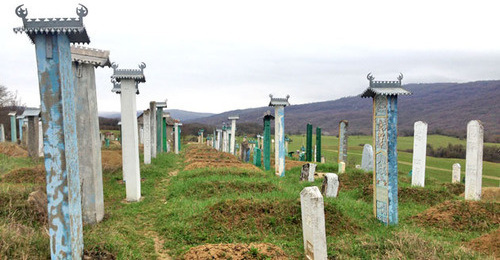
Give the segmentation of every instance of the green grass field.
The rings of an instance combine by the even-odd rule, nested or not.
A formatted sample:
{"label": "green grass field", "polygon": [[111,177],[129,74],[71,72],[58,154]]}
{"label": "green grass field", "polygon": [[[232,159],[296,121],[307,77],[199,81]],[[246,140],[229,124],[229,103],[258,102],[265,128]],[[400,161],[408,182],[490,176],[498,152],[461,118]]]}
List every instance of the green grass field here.
{"label": "green grass field", "polygon": [[[462,177],[465,177],[465,159],[447,158],[438,158],[427,156],[426,163],[426,179],[434,179],[440,182],[451,182],[451,177],[452,165],[455,163],[460,163],[462,171]],[[413,137],[398,137],[398,170],[403,173],[410,173],[412,166],[412,154],[404,151],[413,148]],[[372,136],[349,136],[348,145],[348,163],[353,164],[361,164],[362,152],[364,143],[373,145]],[[483,164],[483,187],[500,187],[500,164],[484,161]],[[338,138],[334,136],[322,136],[322,153],[325,157],[327,162],[337,162],[338,154]],[[435,148],[440,147],[446,147],[449,143],[466,145],[466,141],[451,137],[438,135],[429,135],[427,142]],[[289,137],[293,140],[289,145],[289,151],[295,151],[306,145],[305,136],[294,135]],[[491,146],[500,147],[499,143],[485,143],[484,146]],[[315,134],[313,137],[313,147],[316,139]]]}
{"label": "green grass field", "polygon": [[[304,259],[299,193],[305,187],[314,185],[320,187],[323,180],[319,179],[312,183],[299,181],[300,167],[290,169],[282,179],[268,171],[233,168],[185,170],[187,153],[195,145],[186,145],[181,155],[161,154],[148,165],[141,164],[142,201],[134,203],[124,202],[125,192],[121,169],[103,172],[105,207],[105,218],[100,224],[84,227],[84,242],[86,255],[97,258],[113,256],[117,259],[182,259],[185,253],[194,246],[209,244],[246,243],[270,243],[283,249],[290,259]],[[372,216],[372,196],[368,187],[371,182],[371,173],[365,173],[348,166],[346,173],[339,176],[341,185],[338,198],[324,198],[328,253],[330,259],[493,259],[493,256],[474,251],[465,246],[470,241],[497,229],[499,225],[500,204],[494,202],[466,203],[457,195],[463,191],[463,185],[445,185],[437,181],[429,181],[425,188],[411,188],[408,176],[399,175],[399,226],[385,227]],[[13,159],[4,155],[2,162],[13,161],[0,176],[0,259],[46,259],[49,255],[49,240],[46,230],[26,201],[28,194],[39,187],[43,187],[43,183],[29,181],[22,183],[6,180],[2,177],[21,167],[31,167],[42,162],[28,159]],[[454,225],[435,223],[420,222],[414,216],[446,200],[453,202],[446,211],[454,221]],[[337,165],[331,163],[318,165],[318,171],[337,172]],[[245,259],[269,259],[257,250],[251,250]],[[332,151],[336,145],[326,146]],[[218,259],[231,259],[229,255]],[[477,207],[485,209],[478,212]]]}

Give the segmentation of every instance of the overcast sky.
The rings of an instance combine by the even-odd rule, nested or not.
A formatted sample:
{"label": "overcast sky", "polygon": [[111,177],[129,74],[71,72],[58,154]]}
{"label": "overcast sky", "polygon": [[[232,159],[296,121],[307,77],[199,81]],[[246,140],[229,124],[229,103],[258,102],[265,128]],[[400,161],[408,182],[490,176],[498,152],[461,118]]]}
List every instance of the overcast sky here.
{"label": "overcast sky", "polygon": [[[139,85],[140,93],[137,97],[137,109],[146,109],[150,101],[168,99],[168,108],[215,113],[236,109],[268,105],[270,92],[278,97],[290,95],[290,103],[297,104],[329,100],[360,94],[367,86],[366,74],[371,71],[377,80],[395,80],[400,71],[404,74],[403,83],[456,82],[500,79],[500,1],[311,1],[262,1],[210,0],[142,1],[64,0],[54,1],[26,0],[22,1],[2,0],[0,4],[0,83],[17,92],[27,106],[38,106],[40,102],[34,46],[26,35],[13,33],[12,28],[22,26],[22,20],[14,14],[15,6],[23,3],[28,10],[28,18],[77,17],[75,10],[79,2],[87,6],[89,12],[84,21],[93,48],[111,50],[110,58],[122,68],[136,68],[141,61],[147,63],[145,73],[147,82]],[[111,92],[112,86],[110,82],[111,68],[97,68],[98,111],[120,111],[119,96]]]}

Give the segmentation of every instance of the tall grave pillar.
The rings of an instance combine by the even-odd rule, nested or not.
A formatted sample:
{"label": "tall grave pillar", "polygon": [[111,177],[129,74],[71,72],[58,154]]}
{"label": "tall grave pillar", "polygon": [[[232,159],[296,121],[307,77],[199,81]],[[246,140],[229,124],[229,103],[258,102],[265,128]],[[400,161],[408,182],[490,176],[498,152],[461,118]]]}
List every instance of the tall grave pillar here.
{"label": "tall grave pillar", "polygon": [[109,55],[109,51],[105,51],[80,47],[71,46],[72,64],[75,86],[75,105],[78,112],[76,117],[78,142],[79,148],[80,176],[80,180],[82,188],[82,218],[84,223],[92,224],[100,222],[104,216],[103,186],[102,179],[101,146],[99,131],[99,125],[97,101],[95,73],[95,67],[110,67]]}
{"label": "tall grave pillar", "polygon": [[313,154],[312,153],[312,126],[311,124],[307,124],[306,129],[306,161],[310,161],[311,163]]}
{"label": "tall grave pillar", "polygon": [[150,110],[149,109],[145,110],[144,110],[143,114],[144,132],[144,164],[151,164],[151,129],[150,124],[151,126],[150,119]]}
{"label": "tall grave pillar", "polygon": [[361,97],[373,97],[373,133],[375,153],[375,160],[373,184],[374,188],[374,214],[380,221],[387,225],[394,225],[398,223],[398,189],[397,140],[397,96],[412,94],[401,86],[402,74],[398,77],[398,81],[374,81],[374,77],[369,73],[367,77],[370,83],[369,88],[362,93]]}
{"label": "tall grave pillar", "polygon": [[288,95],[284,98],[274,98],[271,94],[270,97],[271,99],[269,105],[275,107],[275,174],[282,177],[285,175],[285,158],[286,154],[285,149],[285,135],[284,112],[284,106],[290,105],[288,101],[290,96]]}
{"label": "tall grave pillar", "polygon": [[75,89],[71,67],[71,58],[70,43],[90,43],[82,18],[88,14],[87,8],[82,5],[76,9],[78,18],[64,19],[26,19],[28,12],[21,5],[16,8],[16,14],[23,19],[23,27],[15,28],[14,32],[26,32],[35,45],[40,92],[42,121],[43,123],[45,166],[47,173],[48,225],[49,229],[51,258],[56,259],[64,258],[81,259],[83,254],[83,246],[81,206],[78,148],[76,129]]}
{"label": "tall grave pillar", "polygon": [[342,162],[347,163],[347,159],[348,141],[348,122],[347,120],[343,120],[339,122],[339,142],[338,163]]}
{"label": "tall grave pillar", "polygon": [[317,149],[316,156],[316,162],[320,163],[321,161],[321,156],[322,158],[321,151],[321,137],[322,133],[321,132],[321,128],[317,127],[316,130],[316,145]]}
{"label": "tall grave pillar", "polygon": [[231,120],[231,134],[230,149],[230,153],[234,155],[235,153],[235,139],[236,124],[236,120],[239,120],[239,116],[231,116],[233,117],[228,117],[229,120]]}
{"label": "tall grave pillar", "polygon": [[414,122],[414,137],[413,152],[412,175],[412,186],[424,187],[425,183],[425,177],[426,157],[427,135],[427,123],[420,121]]}
{"label": "tall grave pillar", "polygon": [[221,140],[222,130],[220,129],[216,129],[216,134],[215,149],[217,149],[219,152],[221,149]]}
{"label": "tall grave pillar", "polygon": [[264,123],[263,144],[263,158],[265,170],[270,170],[271,147],[271,136],[270,121],[274,119],[274,117],[269,110],[264,115],[263,119]]}
{"label": "tall grave pillar", "polygon": [[481,200],[482,180],[483,154],[483,139],[484,129],[482,123],[478,120],[471,120],[467,125],[466,159],[465,178],[465,200]]}
{"label": "tall grave pillar", "polygon": [[163,138],[164,136],[163,125],[164,127],[163,120],[163,109],[167,107],[167,105],[166,101],[162,102],[156,102],[156,109],[157,107],[156,116],[156,124],[157,128],[156,139],[157,143],[156,145],[157,153],[161,153],[164,149],[163,148],[164,142]]}
{"label": "tall grave pillar", "polygon": [[4,125],[2,124],[0,124],[0,142],[5,142],[5,138]]}
{"label": "tall grave pillar", "polygon": [[136,116],[136,94],[139,94],[138,88],[138,84],[146,82],[143,69],[147,66],[142,62],[139,66],[140,69],[118,69],[118,65],[113,62],[113,74],[111,77],[114,84],[113,92],[120,94],[121,105],[122,153],[122,159],[124,178],[126,186],[126,197],[127,201],[139,201],[141,196],[140,169],[138,139],[138,130]]}
{"label": "tall grave pillar", "polygon": [[16,118],[18,121],[19,139],[22,146],[23,144],[23,133],[24,117],[21,115],[17,116]]}
{"label": "tall grave pillar", "polygon": [[34,158],[39,157],[39,131],[41,130],[39,127],[39,123],[40,109],[36,108],[26,108],[23,113],[23,115],[27,120],[28,125],[27,132],[27,142],[28,156]]}
{"label": "tall grave pillar", "polygon": [[9,113],[8,114],[10,118],[11,132],[11,142],[16,143],[17,141],[16,121],[16,116],[17,112],[15,111],[13,111]]}
{"label": "tall grave pillar", "polygon": [[150,133],[151,141],[150,139],[151,145],[151,154],[152,158],[156,158],[157,152],[157,125],[156,110],[157,112],[156,106],[156,102],[151,100],[150,105]]}

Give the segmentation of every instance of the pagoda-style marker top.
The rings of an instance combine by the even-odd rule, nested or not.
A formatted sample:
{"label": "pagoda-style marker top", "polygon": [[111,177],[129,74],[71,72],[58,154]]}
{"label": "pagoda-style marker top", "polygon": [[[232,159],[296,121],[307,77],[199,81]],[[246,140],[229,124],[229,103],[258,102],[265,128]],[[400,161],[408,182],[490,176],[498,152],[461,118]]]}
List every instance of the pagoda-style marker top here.
{"label": "pagoda-style marker top", "polygon": [[72,61],[78,63],[91,64],[96,67],[110,67],[111,65],[109,58],[110,51],[106,50],[102,50],[90,48],[86,48],[82,46],[71,46],[71,51]]}
{"label": "pagoda-style marker top", "polygon": [[114,63],[113,62],[111,66],[113,69],[113,75],[110,77],[118,82],[119,82],[123,79],[132,79],[138,82],[144,83],[146,81],[144,73],[144,68],[146,68],[146,65],[143,61],[139,66],[140,69],[118,69],[118,64]]}
{"label": "pagoda-style marker top", "polygon": [[24,5],[19,5],[15,10],[16,15],[23,19],[23,27],[18,27],[13,29],[15,33],[24,32],[28,35],[33,43],[36,34],[67,34],[68,38],[71,43],[91,43],[83,23],[83,18],[88,14],[88,10],[85,6],[80,4],[81,7],[76,8],[76,12],[79,18],[43,18],[27,19],[28,12],[26,8],[22,8]]}
{"label": "pagoda-style marker top", "polygon": [[167,99],[163,102],[156,102],[156,107],[159,108],[166,108],[167,106]]}
{"label": "pagoda-style marker top", "polygon": [[15,111],[11,111],[13,112],[8,113],[8,116],[16,116],[17,112]]}
{"label": "pagoda-style marker top", "polygon": [[15,118],[17,119],[24,119],[24,116],[22,115],[20,115]]}
{"label": "pagoda-style marker top", "polygon": [[40,109],[38,108],[25,108],[24,112],[23,112],[22,116],[26,117],[31,116],[40,116]]}
{"label": "pagoda-style marker top", "polygon": [[288,106],[290,105],[288,101],[288,100],[290,96],[291,95],[287,95],[286,98],[273,98],[273,95],[271,94],[268,96],[271,98],[270,102],[268,106]]}
{"label": "pagoda-style marker top", "polygon": [[272,114],[269,110],[265,112],[263,116],[264,120],[267,119],[273,120],[274,119],[274,115],[272,115]]}
{"label": "pagoda-style marker top", "polygon": [[239,116],[231,116],[227,118],[229,119],[227,120],[239,120]]}
{"label": "pagoda-style marker top", "polygon": [[369,73],[366,78],[371,82],[369,88],[364,91],[361,95],[362,98],[369,97],[373,97],[376,95],[383,95],[387,96],[396,95],[394,96],[401,95],[411,95],[412,93],[402,87],[401,82],[403,78],[403,74],[400,74],[397,81],[374,81],[375,78]]}

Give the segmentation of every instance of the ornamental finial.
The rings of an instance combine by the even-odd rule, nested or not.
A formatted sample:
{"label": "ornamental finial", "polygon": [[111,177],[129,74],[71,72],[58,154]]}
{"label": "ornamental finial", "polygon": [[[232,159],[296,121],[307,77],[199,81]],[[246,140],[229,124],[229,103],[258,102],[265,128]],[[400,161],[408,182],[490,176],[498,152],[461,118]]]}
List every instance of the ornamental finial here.
{"label": "ornamental finial", "polygon": [[401,72],[400,74],[397,79],[398,79],[400,83],[401,83],[401,82],[403,78],[403,74]]}
{"label": "ornamental finial", "polygon": [[16,7],[15,11],[16,15],[24,20],[27,17],[28,13],[28,12],[27,8],[21,8],[25,5],[23,4],[22,4],[17,7]]}
{"label": "ornamental finial", "polygon": [[84,5],[80,4],[78,4],[82,7],[77,7],[76,10],[77,15],[82,19],[83,17],[87,16],[88,12],[88,7],[87,9]]}
{"label": "ornamental finial", "polygon": [[141,70],[141,71],[145,70],[143,69],[146,68],[146,64],[143,62],[142,61],[139,65],[139,67]]}
{"label": "ornamental finial", "polygon": [[370,73],[372,72],[368,73],[367,78],[370,82],[374,80],[376,78]]}
{"label": "ornamental finial", "polygon": [[273,96],[272,93],[271,95],[270,93],[269,96],[272,100]]}

